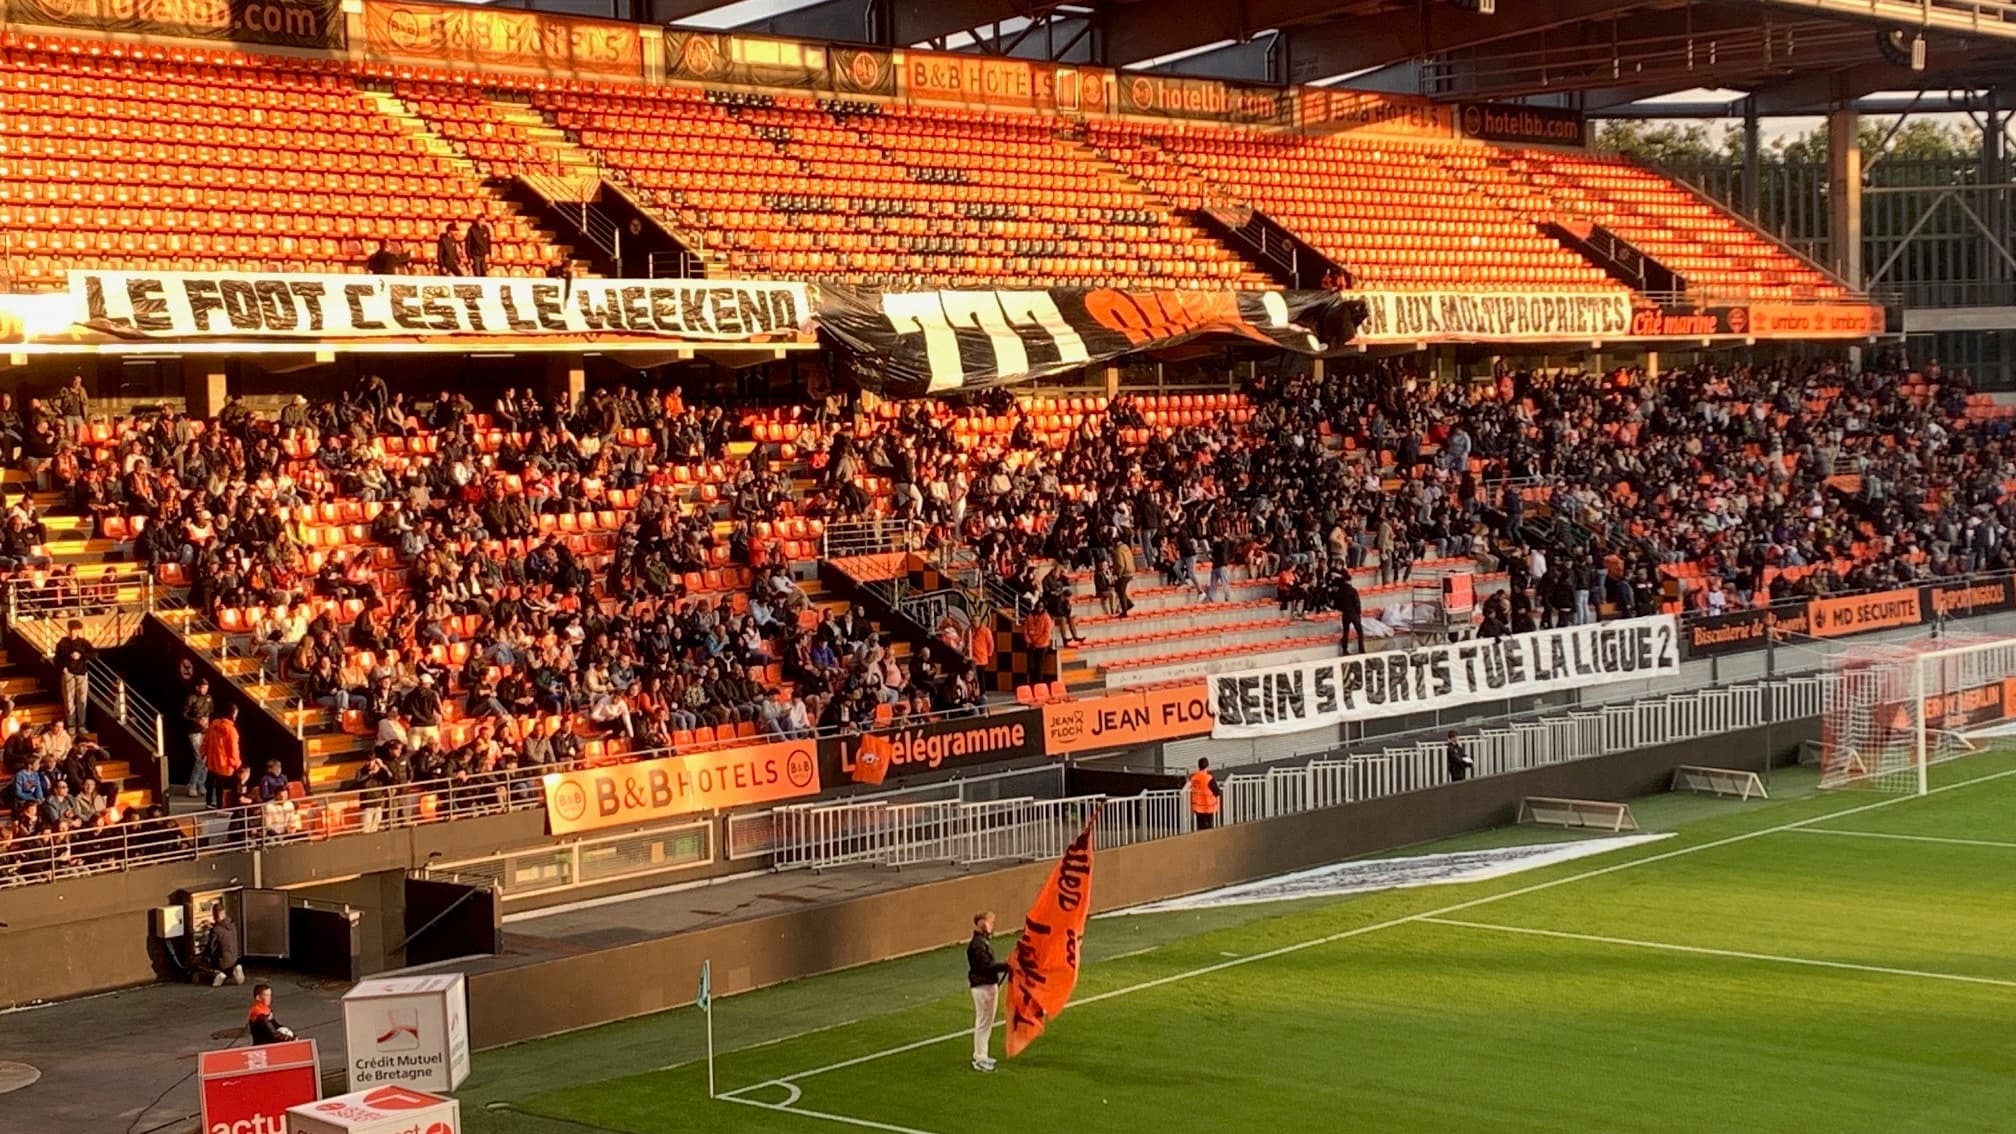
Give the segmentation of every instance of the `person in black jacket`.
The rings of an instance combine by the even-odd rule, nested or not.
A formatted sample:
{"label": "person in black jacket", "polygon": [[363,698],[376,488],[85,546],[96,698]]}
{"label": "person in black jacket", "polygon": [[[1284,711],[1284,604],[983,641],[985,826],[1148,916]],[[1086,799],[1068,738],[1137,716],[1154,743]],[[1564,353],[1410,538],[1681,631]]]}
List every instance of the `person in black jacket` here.
{"label": "person in black jacket", "polygon": [[1445,747],[1447,768],[1449,779],[1452,783],[1461,782],[1468,778],[1474,762],[1466,753],[1456,730],[1450,730],[1447,734]]}
{"label": "person in black jacket", "polygon": [[68,633],[55,644],[53,658],[62,673],[61,684],[66,723],[74,733],[85,732],[89,683],[88,679],[89,667],[97,652],[95,646],[83,635],[84,625],[81,620],[71,619],[68,624]]}
{"label": "person in black jacket", "polygon": [[270,984],[260,983],[255,986],[254,1000],[248,1013],[248,1028],[254,1047],[294,1040],[296,1036],[292,1029],[280,1023],[272,1010],[272,988]]}
{"label": "person in black jacket", "polygon": [[212,918],[205,932],[204,940],[199,954],[195,977],[199,982],[207,978],[212,987],[219,987],[228,980],[232,983],[242,985],[245,979],[240,959],[239,930],[231,920],[223,904],[219,902],[211,906]]}
{"label": "person in black jacket", "polygon": [[463,253],[462,243],[457,232],[455,223],[451,220],[445,223],[437,241],[437,269],[442,276],[460,276],[464,274]]}
{"label": "person in black jacket", "polygon": [[464,242],[469,273],[475,276],[485,276],[492,248],[492,232],[483,216],[479,213],[468,225]]}
{"label": "person in black jacket", "polygon": [[1361,596],[1352,579],[1350,572],[1347,567],[1337,575],[1332,597],[1334,606],[1340,615],[1341,629],[1340,649],[1348,655],[1354,630],[1356,635],[1359,654],[1367,652],[1364,628]]}
{"label": "person in black jacket", "polygon": [[994,915],[990,912],[980,912],[973,917],[974,930],[967,949],[969,987],[975,1008],[972,1067],[977,1071],[992,1072],[997,1064],[989,1055],[989,1045],[997,1006],[999,985],[1007,976],[1008,966],[995,960],[991,944],[991,935],[994,929]]}

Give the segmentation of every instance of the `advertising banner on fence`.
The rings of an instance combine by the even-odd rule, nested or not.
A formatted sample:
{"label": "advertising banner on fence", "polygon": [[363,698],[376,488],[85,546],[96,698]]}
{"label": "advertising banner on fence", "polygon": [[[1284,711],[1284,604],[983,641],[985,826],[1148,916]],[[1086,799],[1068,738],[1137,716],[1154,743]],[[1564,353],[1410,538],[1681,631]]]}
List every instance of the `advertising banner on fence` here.
{"label": "advertising banner on fence", "polygon": [[1106,695],[1043,705],[1044,747],[1052,757],[1078,752],[1125,747],[1170,739],[1206,735],[1212,730],[1205,682],[1195,681],[1167,687],[1110,692]]}
{"label": "advertising banner on fence", "polygon": [[1661,615],[1412,649],[1354,655],[1250,671],[1219,674],[1209,678],[1215,738],[1241,738],[1290,733],[1345,722],[1408,714],[1576,688],[1654,678],[1675,673],[1681,661],[1677,618]]}
{"label": "advertising banner on fence", "polygon": [[1412,96],[1337,88],[1306,87],[1296,92],[1297,119],[1306,130],[1321,133],[1447,140],[1453,136],[1451,106]]}
{"label": "advertising banner on fence", "polygon": [[663,37],[663,75],[670,80],[813,90],[827,89],[830,81],[825,47],[793,40],[732,35],[724,32],[667,30]]}
{"label": "advertising banner on fence", "polygon": [[132,338],[433,338],[443,336],[631,335],[689,342],[775,342],[796,340],[810,333],[810,301],[804,284],[749,281],[603,280],[560,281],[498,277],[453,278],[338,275],[78,271],[70,274],[70,294],[76,322],[106,333]]}
{"label": "advertising banner on fence", "polygon": [[533,70],[560,75],[574,74],[642,79],[642,43],[637,25],[615,21],[582,19],[529,11],[459,4],[433,5],[387,0],[367,0],[363,8],[367,42],[373,53],[440,63]]}
{"label": "advertising banner on fence", "polygon": [[1457,119],[1463,137],[1486,141],[1525,145],[1584,147],[1587,140],[1586,120],[1581,112],[1566,108],[1496,103],[1465,103],[1460,106]]}
{"label": "advertising banner on fence", "polygon": [[1116,77],[1116,113],[1239,123],[1287,125],[1293,123],[1295,108],[1293,93],[1283,88],[1248,86],[1218,80],[1132,72],[1123,72]]}
{"label": "advertising banner on fence", "polygon": [[1906,588],[1872,594],[1838,598],[1816,598],[1807,603],[1809,622],[1807,633],[1820,638],[1835,637],[1882,629],[1918,625],[1923,619],[1920,588]]}
{"label": "advertising banner on fence", "polygon": [[[916,100],[1023,109],[1104,112],[1107,100],[1105,82],[1110,72],[1003,57],[907,50],[899,52],[898,88],[904,97]],[[866,76],[872,70],[857,61],[847,68]],[[858,76],[843,89],[857,89]]]}
{"label": "advertising banner on fence", "polygon": [[1931,584],[1923,587],[1922,614],[1927,621],[1971,617],[2016,609],[2016,578],[2001,577]]}
{"label": "advertising banner on fence", "polygon": [[896,91],[896,63],[893,52],[883,49],[849,46],[828,47],[828,60],[833,91],[840,94],[893,95]]}
{"label": "advertising banner on fence", "polygon": [[285,1114],[291,1107],[320,1099],[319,1054],[315,1040],[298,1040],[274,1044],[201,1053],[197,1054],[202,1134],[266,1134],[284,1129]]}
{"label": "advertising banner on fence", "polygon": [[1886,328],[1886,315],[1883,307],[1855,304],[1754,304],[1746,311],[1749,333],[1760,339],[1854,339],[1882,335]]}
{"label": "advertising banner on fence", "polygon": [[1633,310],[1630,293],[1620,290],[1578,293],[1442,291],[1410,292],[1350,292],[1367,304],[1367,313],[1357,340],[1368,343],[1436,341],[1494,342],[1530,341],[1541,342],[1597,340],[1624,337],[1632,330]]}
{"label": "advertising banner on fence", "polygon": [[867,388],[893,398],[1033,380],[1130,353],[1174,346],[1205,335],[1230,335],[1309,354],[1327,353],[1351,340],[1363,308],[1353,298],[1329,291],[1139,291],[1071,289],[891,292],[822,285],[818,324],[854,355],[854,376]]}
{"label": "advertising banner on fence", "polygon": [[811,739],[717,750],[575,771],[551,773],[543,777],[549,834],[562,835],[614,826],[643,823],[674,816],[817,795],[822,785],[817,749]]}
{"label": "advertising banner on fence", "polygon": [[10,22],[61,28],[215,40],[243,44],[339,51],[347,45],[346,25],[338,0],[7,0],[0,8]]}
{"label": "advertising banner on fence", "polygon": [[983,716],[931,721],[914,727],[895,727],[864,736],[829,737],[818,741],[822,775],[834,782],[856,780],[864,743],[885,761],[884,778],[897,779],[949,766],[973,766],[1039,757],[1044,751],[1040,717],[1031,709]]}
{"label": "advertising banner on fence", "polygon": [[1771,609],[1751,609],[1690,619],[1683,626],[1684,655],[1690,659],[1738,653],[1762,647],[1768,643],[1774,630],[1780,626],[1779,616],[1796,612],[1799,632],[1803,632],[1805,608],[1803,603]]}

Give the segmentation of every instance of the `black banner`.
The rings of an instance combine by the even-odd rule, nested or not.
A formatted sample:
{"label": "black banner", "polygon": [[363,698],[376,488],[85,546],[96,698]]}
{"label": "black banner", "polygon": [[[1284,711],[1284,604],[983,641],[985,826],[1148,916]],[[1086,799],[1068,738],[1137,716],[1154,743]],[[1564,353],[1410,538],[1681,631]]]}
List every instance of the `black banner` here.
{"label": "black banner", "polygon": [[1712,307],[1668,306],[1638,308],[1633,311],[1630,335],[1634,338],[1665,337],[1699,338],[1748,334],[1750,327],[1747,307]]}
{"label": "black banner", "polygon": [[663,71],[665,79],[777,88],[826,90],[830,83],[823,57],[816,66],[811,60],[820,58],[818,48],[795,41],[745,37],[716,32],[668,31],[663,34]]}
{"label": "black banner", "polygon": [[340,51],[347,46],[346,27],[339,0],[7,0],[5,7],[9,21],[55,27],[215,40],[246,44]]}
{"label": "black banner", "polygon": [[[1747,609],[1724,614],[1696,618],[1686,621],[1682,628],[1682,642],[1686,657],[1690,659],[1734,654],[1761,648],[1769,641],[1771,631],[1776,624],[1773,610]],[[1795,604],[1800,609],[1802,620],[1804,604]]]}
{"label": "black banner", "polygon": [[893,96],[896,92],[896,68],[892,51],[879,49],[835,46],[828,51],[832,90],[836,93]]}
{"label": "black banner", "polygon": [[1331,291],[1242,292],[1083,290],[882,292],[822,285],[818,322],[852,357],[854,376],[865,387],[890,397],[913,397],[935,392],[1021,382],[1068,372],[1121,355],[1166,348],[1208,335],[1231,336],[1309,354],[1330,353],[1350,341],[1367,314],[1364,301]]}
{"label": "black banner", "polygon": [[1963,580],[1933,584],[1923,587],[1920,608],[1924,619],[1930,623],[1948,619],[1973,617],[1993,613],[2016,610],[2016,579],[2004,576],[1977,580]]}
{"label": "black banner", "polygon": [[1463,103],[1457,117],[1461,132],[1466,138],[1514,144],[1583,147],[1587,144],[1587,122],[1579,111],[1564,108],[1495,103]]}
{"label": "black banner", "polygon": [[[986,716],[934,721],[913,728],[897,727],[876,732],[890,744],[887,779],[899,779],[949,767],[970,768],[1045,755],[1042,717],[1036,710],[1020,709]],[[820,771],[823,781],[830,785],[853,781],[860,736],[821,739],[818,743]]]}

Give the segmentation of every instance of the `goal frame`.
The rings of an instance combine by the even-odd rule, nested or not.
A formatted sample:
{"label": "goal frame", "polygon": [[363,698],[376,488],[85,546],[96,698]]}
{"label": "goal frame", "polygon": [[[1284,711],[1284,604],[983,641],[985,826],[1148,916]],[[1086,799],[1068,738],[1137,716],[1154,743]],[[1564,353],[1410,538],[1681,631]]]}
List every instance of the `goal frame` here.
{"label": "goal frame", "polygon": [[[1850,650],[1835,656],[1833,673],[1848,681],[1849,663],[1860,662],[1870,666],[1910,666],[1907,699],[1890,702],[1908,713],[1910,732],[1907,750],[1911,768],[1908,781],[1897,783],[1906,793],[1922,796],[1930,793],[1930,765],[1979,749],[1964,735],[1969,726],[2016,718],[2016,638],[1982,638],[1945,645],[1939,637],[1872,645],[1873,650],[1896,650],[1892,656]],[[1884,767],[1879,753],[1863,752],[1849,746],[1847,753],[1834,756],[1854,765],[1846,778],[1830,786],[1825,781],[1827,756],[1823,754],[1823,786],[1862,787],[1897,775],[1906,769]],[[1882,702],[1869,705],[1836,705],[1823,709],[1823,715],[1881,710]],[[1933,739],[1951,734],[1965,750],[1941,757]],[[1990,657],[1968,673],[1966,658]],[[1940,667],[1953,666],[1950,688]],[[1956,708],[1950,698],[1965,697],[1970,703]],[[1987,716],[1974,716],[1985,707]]]}

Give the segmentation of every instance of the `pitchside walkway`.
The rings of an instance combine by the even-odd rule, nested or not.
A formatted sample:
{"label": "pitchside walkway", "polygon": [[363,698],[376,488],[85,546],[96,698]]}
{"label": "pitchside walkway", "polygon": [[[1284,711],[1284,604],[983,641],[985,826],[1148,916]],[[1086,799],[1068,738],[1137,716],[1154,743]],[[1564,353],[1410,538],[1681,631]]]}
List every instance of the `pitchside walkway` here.
{"label": "pitchside walkway", "polygon": [[[340,998],[349,985],[249,965],[245,987],[160,984],[0,1014],[0,1062],[19,1061],[40,1069],[40,1081],[0,1098],[0,1131],[28,1134],[188,1134],[196,1129],[195,1052],[246,1044],[244,1028],[253,983],[264,979],[275,986],[276,1016],[303,1037],[319,1041],[326,1094],[342,1090],[331,1075],[340,1076],[345,1060]],[[557,956],[580,953],[919,884],[965,871],[954,866],[929,866],[898,871],[848,870],[819,875],[800,872],[739,877],[710,886],[623,896],[615,901],[556,907],[554,913],[507,921],[504,954],[443,963],[432,968],[477,972],[522,966]]]}

